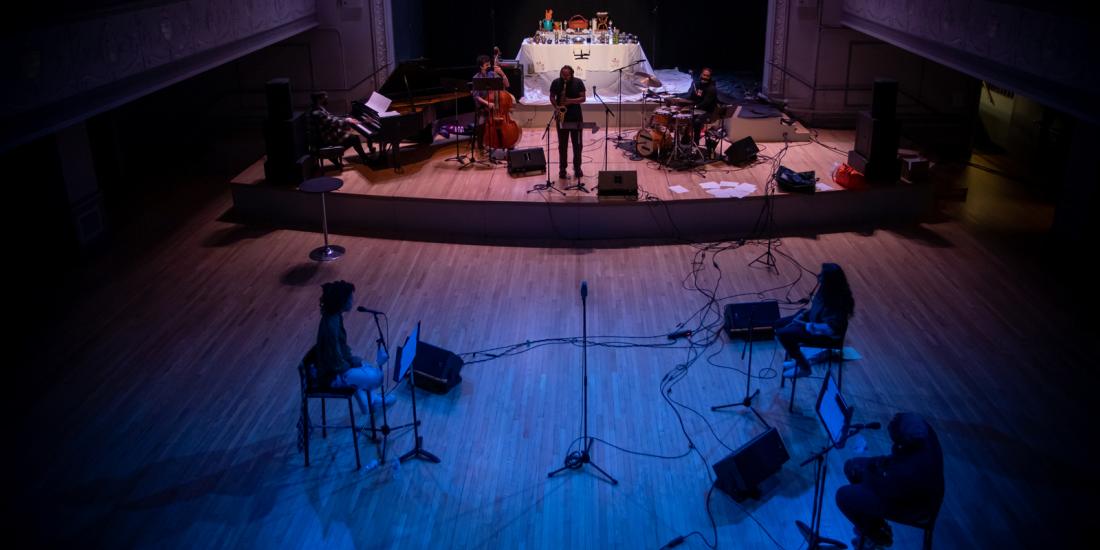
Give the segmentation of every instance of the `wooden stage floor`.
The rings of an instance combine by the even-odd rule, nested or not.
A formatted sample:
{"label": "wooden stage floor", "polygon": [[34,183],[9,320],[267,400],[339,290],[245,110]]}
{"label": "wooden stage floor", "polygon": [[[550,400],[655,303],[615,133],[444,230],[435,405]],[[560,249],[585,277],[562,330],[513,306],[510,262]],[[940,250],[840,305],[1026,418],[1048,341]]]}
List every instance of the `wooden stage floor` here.
{"label": "wooden stage floor", "polygon": [[[817,194],[774,192],[774,213],[778,230],[790,232],[859,227],[881,220],[896,222],[918,219],[931,208],[931,188],[925,184],[904,184],[845,189],[830,181],[832,171],[852,145],[852,131],[824,131],[819,142],[761,143],[760,161],[742,168],[718,161],[693,171],[673,171],[651,160],[630,161],[625,152],[609,144],[607,169],[637,171],[640,197],[636,201],[600,200],[594,191],[533,191],[547,180],[544,173],[516,176],[508,174],[506,163],[463,167],[446,159],[457,154],[452,143],[438,141],[430,147],[408,148],[402,153],[403,172],[353,163],[337,173],[344,186],[327,197],[329,224],[335,230],[433,240],[469,239],[494,242],[512,239],[543,240],[666,240],[731,238],[760,235],[759,222],[770,175],[780,164],[796,171],[814,171],[820,181]],[[310,227],[319,224],[318,199],[286,186],[275,186],[265,183],[262,158],[231,181],[236,212],[241,219],[288,227]],[[604,168],[604,135],[588,133],[584,138],[583,182],[589,190],[596,188],[598,172]],[[745,198],[717,198],[700,185],[706,182],[748,184],[755,190]],[[551,177],[559,190],[576,183],[577,179],[557,180],[557,149],[551,150]],[[537,147],[542,132],[525,128],[519,147]],[[679,186],[687,192],[673,192],[671,186]]]}

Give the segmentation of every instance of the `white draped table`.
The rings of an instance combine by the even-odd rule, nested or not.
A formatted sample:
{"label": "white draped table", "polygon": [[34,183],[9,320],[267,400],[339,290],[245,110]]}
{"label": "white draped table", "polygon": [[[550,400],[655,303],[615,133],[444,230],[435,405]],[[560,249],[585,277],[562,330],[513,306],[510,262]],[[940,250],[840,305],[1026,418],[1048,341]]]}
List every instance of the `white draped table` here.
{"label": "white draped table", "polygon": [[593,94],[593,89],[597,88],[600,95],[605,98],[618,97],[619,73],[614,70],[641,60],[641,62],[623,71],[622,85],[623,99],[630,100],[632,96],[640,96],[643,88],[636,83],[633,75],[640,72],[652,75],[654,71],[640,44],[541,44],[525,39],[515,59],[525,66],[525,89],[524,104],[545,103],[548,99],[548,93],[551,82],[558,77],[562,66],[569,65],[574,68],[576,77],[584,81],[590,98]]}

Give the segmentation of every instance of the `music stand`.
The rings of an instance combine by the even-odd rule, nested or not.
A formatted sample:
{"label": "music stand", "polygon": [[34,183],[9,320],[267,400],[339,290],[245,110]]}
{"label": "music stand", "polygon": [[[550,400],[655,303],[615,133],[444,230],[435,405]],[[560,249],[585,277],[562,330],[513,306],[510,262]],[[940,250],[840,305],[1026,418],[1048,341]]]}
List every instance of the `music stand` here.
{"label": "music stand", "polygon": [[[472,81],[472,87],[474,92],[487,91],[493,93],[494,104],[499,108],[499,93],[504,90],[503,79],[499,78],[474,78]],[[490,148],[490,163],[494,164],[498,163],[493,158],[492,152]],[[502,136],[498,136],[500,141],[503,141]],[[482,145],[484,145],[484,136]],[[488,121],[485,122],[487,126]],[[475,114],[476,117],[476,109]]]}
{"label": "music stand", "polygon": [[423,449],[423,438],[419,433],[418,428],[420,424],[417,414],[416,402],[415,371],[412,367],[418,347],[421,324],[419,320],[414,330],[406,339],[404,345],[398,348],[397,355],[394,365],[393,379],[396,384],[407,375],[409,376],[410,392],[412,396],[413,425],[415,443],[414,448],[400,457],[398,461],[403,462],[413,458],[419,458],[434,463],[441,463],[440,459],[433,454]]}
{"label": "music stand", "polygon": [[816,403],[817,414],[830,438],[831,443],[799,465],[804,466],[815,463],[815,482],[810,525],[799,520],[795,521],[797,528],[808,544],[808,550],[823,548],[847,549],[847,545],[837,540],[821,536],[820,527],[827,469],[825,462],[827,453],[835,448],[843,448],[848,437],[855,434],[849,428],[853,408],[847,406],[834,381],[831,373],[827,373]]}
{"label": "music stand", "polygon": [[[441,84],[444,89],[450,90],[455,94],[454,99],[454,119],[457,126],[458,122],[458,92],[470,89],[470,83],[459,79],[441,77]],[[461,149],[457,135],[455,136],[456,156],[445,158],[445,161],[452,161],[457,162],[464,168],[466,164],[467,156],[461,153]],[[475,132],[476,130],[476,120],[475,122]],[[476,116],[476,108],[475,110],[475,118]]]}

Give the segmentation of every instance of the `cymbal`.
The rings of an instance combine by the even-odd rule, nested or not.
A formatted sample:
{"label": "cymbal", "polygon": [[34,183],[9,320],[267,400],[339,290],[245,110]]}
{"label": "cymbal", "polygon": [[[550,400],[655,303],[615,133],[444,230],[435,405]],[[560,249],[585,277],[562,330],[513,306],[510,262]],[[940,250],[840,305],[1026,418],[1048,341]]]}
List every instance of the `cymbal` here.
{"label": "cymbal", "polygon": [[667,104],[674,105],[693,105],[694,103],[690,100],[682,98],[676,97],[669,97],[664,100]]}
{"label": "cymbal", "polygon": [[633,77],[639,85],[653,88],[662,87],[663,85],[660,80],[653,75],[642,72],[635,72]]}

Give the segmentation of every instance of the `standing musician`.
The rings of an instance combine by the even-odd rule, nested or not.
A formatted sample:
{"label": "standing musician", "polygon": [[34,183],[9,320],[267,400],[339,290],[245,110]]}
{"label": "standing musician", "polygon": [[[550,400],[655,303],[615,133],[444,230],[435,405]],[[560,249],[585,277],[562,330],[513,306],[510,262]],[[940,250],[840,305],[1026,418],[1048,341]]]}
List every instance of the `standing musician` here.
{"label": "standing musician", "polygon": [[586,101],[586,91],[583,81],[574,77],[574,72],[572,66],[566,65],[560,69],[560,77],[552,82],[550,89],[550,102],[556,108],[555,116],[558,120],[559,178],[567,178],[566,163],[569,142],[572,141],[574,153],[573,160],[574,174],[576,178],[584,177],[581,169],[582,157],[581,129],[567,130],[560,128],[561,122],[584,122],[580,105]]}
{"label": "standing musician", "polygon": [[[487,90],[475,91],[471,92],[477,108],[475,116],[475,144],[478,149],[482,149],[484,145],[484,124],[490,115],[490,111],[494,106],[494,92]],[[476,59],[480,70],[471,78],[475,79],[490,78],[499,78],[503,79],[502,85],[505,90],[510,87],[509,81],[502,68],[498,65],[494,66],[488,55],[481,55]]]}
{"label": "standing musician", "polygon": [[703,125],[713,119],[718,103],[716,83],[714,82],[711,67],[702,67],[699,78],[694,80],[685,97],[693,103],[693,109],[705,111],[705,119],[693,119],[693,125],[695,142],[698,142]]}

